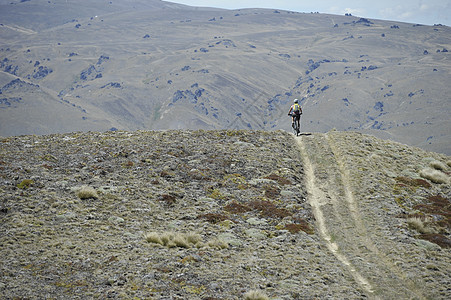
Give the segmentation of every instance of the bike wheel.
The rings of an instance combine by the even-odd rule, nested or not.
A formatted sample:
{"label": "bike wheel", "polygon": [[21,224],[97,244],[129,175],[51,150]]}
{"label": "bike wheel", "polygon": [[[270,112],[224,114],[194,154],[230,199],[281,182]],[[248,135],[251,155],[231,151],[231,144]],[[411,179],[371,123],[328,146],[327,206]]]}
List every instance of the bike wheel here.
{"label": "bike wheel", "polygon": [[292,123],[293,133],[297,136],[299,132],[299,129],[297,125],[297,122],[294,122],[293,125]]}

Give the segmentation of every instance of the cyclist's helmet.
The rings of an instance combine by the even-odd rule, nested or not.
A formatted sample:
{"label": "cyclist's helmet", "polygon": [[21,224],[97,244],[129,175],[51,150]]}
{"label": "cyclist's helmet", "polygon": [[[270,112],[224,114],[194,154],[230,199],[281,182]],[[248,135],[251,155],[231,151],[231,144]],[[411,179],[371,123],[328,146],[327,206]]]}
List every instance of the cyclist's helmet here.
{"label": "cyclist's helmet", "polygon": [[296,99],[295,98],[294,103],[298,103],[298,99]]}

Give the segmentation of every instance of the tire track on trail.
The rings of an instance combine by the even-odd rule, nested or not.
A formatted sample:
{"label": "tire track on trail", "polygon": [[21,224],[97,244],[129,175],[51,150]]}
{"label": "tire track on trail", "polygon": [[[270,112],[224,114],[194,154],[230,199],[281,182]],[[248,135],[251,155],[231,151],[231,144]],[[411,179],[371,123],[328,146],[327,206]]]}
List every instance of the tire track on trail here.
{"label": "tire track on trail", "polygon": [[373,241],[374,235],[369,235],[365,222],[359,210],[358,203],[353,194],[349,171],[347,169],[341,151],[329,134],[313,134],[315,135],[295,138],[303,160],[306,177],[306,185],[309,196],[308,200],[315,216],[318,230],[327,247],[336,258],[348,271],[359,285],[370,297],[376,299],[390,297],[421,299],[425,298],[415,285],[385,253],[376,246],[380,240]]}
{"label": "tire track on trail", "polygon": [[303,159],[306,179],[306,186],[309,196],[309,202],[311,206],[317,223],[321,238],[326,242],[327,247],[332,253],[348,270],[352,275],[356,281],[366,292],[371,294],[373,293],[373,289],[368,280],[361,275],[347,258],[347,257],[340,253],[338,245],[332,240],[332,237],[328,230],[322,210],[321,206],[326,204],[325,200],[327,195],[317,186],[313,167],[301,138],[296,138],[301,154]]}

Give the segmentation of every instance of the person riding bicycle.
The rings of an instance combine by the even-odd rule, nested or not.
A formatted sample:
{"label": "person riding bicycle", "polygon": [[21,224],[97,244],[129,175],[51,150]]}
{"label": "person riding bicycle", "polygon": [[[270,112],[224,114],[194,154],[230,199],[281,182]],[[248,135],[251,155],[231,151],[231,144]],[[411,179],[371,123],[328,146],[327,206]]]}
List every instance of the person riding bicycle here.
{"label": "person riding bicycle", "polygon": [[296,121],[298,132],[299,134],[300,122],[300,117],[302,113],[302,110],[298,102],[298,99],[296,99],[295,98],[294,103],[290,108],[289,113],[288,111],[288,116],[291,116],[292,118],[292,126],[294,129],[294,125]]}

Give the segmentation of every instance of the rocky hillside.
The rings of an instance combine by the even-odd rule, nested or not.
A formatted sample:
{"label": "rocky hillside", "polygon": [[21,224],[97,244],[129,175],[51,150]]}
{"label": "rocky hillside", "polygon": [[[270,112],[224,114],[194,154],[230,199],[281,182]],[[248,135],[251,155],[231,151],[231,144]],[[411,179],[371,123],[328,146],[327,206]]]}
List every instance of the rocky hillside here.
{"label": "rocky hillside", "polygon": [[11,137],[0,139],[1,240],[0,245],[0,299],[84,299],[88,298],[139,299],[363,299],[449,299],[451,251],[450,230],[450,157],[356,133],[332,131],[326,134],[314,133],[296,137],[283,131],[175,131],[97,132]]}
{"label": "rocky hillside", "polygon": [[259,9],[230,10],[191,7],[158,0],[136,1],[123,0],[97,1],[0,0],[0,136],[9,136],[87,131],[125,130],[218,129],[289,130],[286,113],[295,97],[299,99],[305,112],[302,124],[305,131],[326,132],[334,128],[344,131],[357,131],[450,155],[450,108],[449,104],[451,64],[451,29],[446,26],[426,26],[358,17]]}

